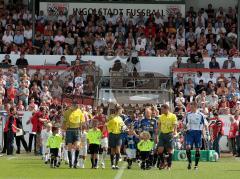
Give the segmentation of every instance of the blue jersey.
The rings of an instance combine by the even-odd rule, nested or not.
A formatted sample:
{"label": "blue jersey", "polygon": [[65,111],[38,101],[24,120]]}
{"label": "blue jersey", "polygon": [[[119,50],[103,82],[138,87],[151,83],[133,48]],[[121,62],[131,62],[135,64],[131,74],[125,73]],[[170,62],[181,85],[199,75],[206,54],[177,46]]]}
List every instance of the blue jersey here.
{"label": "blue jersey", "polygon": [[150,133],[152,139],[154,136],[155,131],[157,128],[157,121],[154,119],[147,119],[145,118],[141,120],[140,125],[140,130],[142,131],[146,131]]}
{"label": "blue jersey", "polygon": [[134,130],[138,131],[136,130],[138,130],[140,126],[140,122],[137,120],[132,120],[129,116],[124,122],[127,127],[133,126]]}
{"label": "blue jersey", "polygon": [[138,140],[136,136],[132,135],[127,135],[126,142],[127,148],[132,149],[136,149]]}
{"label": "blue jersey", "polygon": [[196,148],[201,148],[202,144],[202,130],[205,124],[206,126],[207,124],[207,122],[205,117],[204,114],[203,114],[199,112],[194,113],[192,112],[188,112],[186,116],[183,123],[187,128],[187,130],[185,140],[186,145],[193,146],[194,144]]}
{"label": "blue jersey", "polygon": [[186,116],[183,122],[183,123],[187,128],[187,130],[198,130],[202,131],[202,130],[205,124],[206,126],[208,122],[207,121],[204,115],[205,114],[203,114],[199,112],[194,113],[192,112],[188,112]]}

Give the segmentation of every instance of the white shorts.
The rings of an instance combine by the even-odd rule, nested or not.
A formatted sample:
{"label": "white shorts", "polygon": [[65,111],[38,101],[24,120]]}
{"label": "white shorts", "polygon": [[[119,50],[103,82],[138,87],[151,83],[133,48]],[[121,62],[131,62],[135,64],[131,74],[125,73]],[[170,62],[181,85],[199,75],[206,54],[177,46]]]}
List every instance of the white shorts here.
{"label": "white shorts", "polygon": [[132,159],[136,158],[136,149],[131,149],[127,148],[126,150],[127,158]]}
{"label": "white shorts", "polygon": [[106,137],[104,138],[102,138],[101,141],[101,147],[104,148],[108,148],[108,138]]}
{"label": "white shorts", "polygon": [[42,155],[49,154],[50,153],[50,149],[45,146],[47,145],[42,145]]}
{"label": "white shorts", "polygon": [[88,150],[87,145],[85,145],[81,147],[79,153],[80,156],[87,156],[87,154]]}

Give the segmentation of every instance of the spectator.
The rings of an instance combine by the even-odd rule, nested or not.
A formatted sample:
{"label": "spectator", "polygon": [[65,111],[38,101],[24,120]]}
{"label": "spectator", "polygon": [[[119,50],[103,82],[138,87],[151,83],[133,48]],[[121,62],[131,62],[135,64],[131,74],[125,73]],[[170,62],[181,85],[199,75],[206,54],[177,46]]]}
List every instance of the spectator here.
{"label": "spectator", "polygon": [[0,84],[0,101],[2,102],[4,99],[6,91],[2,84]]}
{"label": "spectator", "polygon": [[195,101],[196,99],[196,101],[199,107],[200,106],[201,108],[202,102],[206,101],[206,91],[203,91],[197,95]]}
{"label": "spectator", "polygon": [[[63,49],[60,43],[60,42],[57,41],[55,45],[52,50],[53,55],[63,55]],[[48,50],[49,47],[48,46],[45,50],[45,53],[48,53],[49,48]]]}
{"label": "spectator", "polygon": [[52,95],[53,98],[61,98],[63,92],[61,87],[59,85],[57,81],[53,81],[53,85],[50,91]]}
{"label": "spectator", "polygon": [[63,13],[61,10],[57,19],[59,23],[61,21],[64,23],[66,23],[67,18],[66,17]]}
{"label": "spectator", "polygon": [[233,60],[234,59],[230,56],[229,55],[228,60],[225,60],[223,64],[223,69],[232,69],[236,68],[235,63]]}
{"label": "spectator", "polygon": [[215,57],[214,56],[210,59],[212,60],[209,62],[209,68],[212,69],[220,69],[219,63],[217,62]]}
{"label": "spectator", "polygon": [[188,78],[187,83],[185,85],[184,94],[185,96],[189,96],[192,90],[195,94],[195,86],[191,78]]}
{"label": "spectator", "polygon": [[237,154],[236,149],[236,136],[238,129],[238,124],[236,119],[235,121],[235,116],[233,117],[232,115],[230,118],[231,125],[230,123],[230,128],[228,136],[229,149],[232,153],[233,157],[234,156]]}
{"label": "spectator", "polygon": [[[209,73],[209,78],[206,79],[206,82],[209,83],[210,81],[214,84],[216,84],[217,80],[214,76],[214,73],[212,72]],[[210,67],[210,69],[211,69],[211,68]]]}
{"label": "spectator", "polygon": [[31,80],[30,84],[30,88],[35,84],[39,87],[41,88],[41,82],[42,84],[41,79],[42,78],[39,78],[37,73],[35,73],[32,80]]}
{"label": "spectator", "polygon": [[236,96],[238,100],[239,98],[240,100],[240,93],[236,91],[237,90],[233,87],[229,89],[231,89],[231,90],[227,98],[229,100],[230,100],[234,97]]}
{"label": "spectator", "polygon": [[11,65],[12,62],[9,55],[7,53],[2,61],[2,64]]}
{"label": "spectator", "polygon": [[208,105],[210,109],[218,109],[218,104],[219,100],[218,102],[219,98],[218,100],[218,95],[215,94],[215,91],[211,91],[213,92],[207,96],[206,99],[208,101]]}
{"label": "spectator", "polygon": [[220,101],[218,106],[219,114],[222,114],[226,115],[230,114],[229,102],[228,102],[226,97],[224,96],[222,96],[221,99],[221,101]]}
{"label": "spectator", "polygon": [[27,111],[28,110],[34,112],[38,111],[38,106],[35,102],[34,98],[30,98],[30,102],[29,103]]}
{"label": "spectator", "polygon": [[217,95],[221,96],[228,95],[228,89],[225,84],[224,82],[221,82],[219,87],[217,89]]}
{"label": "spectator", "polygon": [[231,100],[229,102],[229,106],[231,114],[234,114],[236,110],[238,99],[238,97],[237,96],[233,96]]}
{"label": "spectator", "polygon": [[196,96],[194,95],[196,94],[194,90],[191,90],[189,94],[190,95],[186,97],[186,108],[189,109],[190,109],[190,106],[191,102],[195,101]]}
{"label": "spectator", "polygon": [[69,67],[70,66],[68,62],[66,60],[65,56],[63,56],[59,59],[61,60],[57,62],[56,65],[57,66],[64,66]]}
{"label": "spectator", "polygon": [[44,102],[50,103],[50,101],[52,98],[51,94],[48,89],[49,89],[48,86],[44,86],[43,90],[40,95],[41,101]]}
{"label": "spectator", "polygon": [[200,79],[203,83],[204,85],[206,83],[206,79],[202,76],[202,72],[198,71],[200,72],[197,72],[197,76],[195,78],[195,84],[198,85],[199,85],[200,81]]}
{"label": "spectator", "polygon": [[176,97],[175,101],[176,105],[177,103],[181,103],[184,104],[185,103],[185,99],[183,94],[181,91],[178,95],[178,97]]}
{"label": "spectator", "polygon": [[21,54],[19,59],[17,59],[16,64],[18,67],[23,67],[28,66],[28,62],[27,59],[23,58],[25,57],[23,53]]}
{"label": "spectator", "polygon": [[26,84],[23,82],[21,82],[20,85],[20,87],[18,91],[18,96],[20,101],[22,101],[24,108],[25,109],[27,109],[28,105],[29,90],[27,86],[26,88]]}
{"label": "spectator", "polygon": [[14,36],[13,42],[18,45],[23,45],[24,43],[24,38],[23,34],[20,34],[22,33],[18,30]]}
{"label": "spectator", "polygon": [[52,83],[53,82],[49,79],[49,75],[45,74],[42,81],[41,82],[41,86],[43,90],[44,86],[46,86],[51,87]]}
{"label": "spectator", "polygon": [[8,45],[12,43],[13,41],[13,37],[10,33],[9,31],[5,31],[7,32],[3,35],[2,40],[4,44],[4,45]]}
{"label": "spectator", "polygon": [[62,31],[60,30],[59,29],[57,34],[54,38],[54,42],[57,43],[55,42],[60,42],[61,44],[65,42],[65,38],[62,34]]}
{"label": "spectator", "polygon": [[212,135],[211,142],[212,140],[213,149],[217,152],[219,157],[220,157],[220,148],[219,143],[221,138],[224,134],[224,125],[223,121],[219,116],[218,112],[216,111],[213,112],[214,118],[211,120],[213,121],[210,125],[210,132],[212,132],[212,133],[211,137]]}
{"label": "spectator", "polygon": [[179,68],[182,63],[182,57],[178,56],[177,58],[177,62],[176,60],[172,65],[172,67],[177,68]]}
{"label": "spectator", "polygon": [[215,91],[215,86],[213,82],[211,81],[209,81],[207,85],[206,90],[207,95],[212,94],[213,91]]}
{"label": "spectator", "polygon": [[9,103],[14,104],[14,100],[15,100],[17,94],[17,90],[15,89],[13,84],[11,84],[10,88],[7,89],[7,99],[11,102]]}
{"label": "spectator", "polygon": [[227,83],[228,80],[227,79],[224,75],[224,73],[220,73],[220,75],[217,79],[217,84],[220,84],[222,82]]}

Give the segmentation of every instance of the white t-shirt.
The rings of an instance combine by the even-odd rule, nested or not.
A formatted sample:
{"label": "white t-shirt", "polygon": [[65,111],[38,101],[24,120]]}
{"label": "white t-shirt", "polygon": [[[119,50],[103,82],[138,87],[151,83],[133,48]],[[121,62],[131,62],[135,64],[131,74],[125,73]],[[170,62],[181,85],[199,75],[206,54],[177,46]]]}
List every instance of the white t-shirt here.
{"label": "white t-shirt", "polygon": [[160,18],[155,17],[155,22],[157,25],[162,24],[163,25],[164,24],[163,19],[164,18],[158,17]]}
{"label": "white t-shirt", "polygon": [[75,81],[75,86],[78,84],[82,85],[84,80],[84,78],[82,77],[75,77],[74,81],[75,79],[74,83]]}
{"label": "white t-shirt", "polygon": [[47,129],[43,129],[41,132],[41,135],[42,145],[46,145],[48,138],[52,133],[52,131],[47,131]]}
{"label": "white t-shirt", "polygon": [[66,20],[66,16],[62,15],[61,15],[59,16],[58,16],[57,20],[59,21],[62,20],[65,24]]}
{"label": "white t-shirt", "polygon": [[9,44],[13,42],[13,36],[11,35],[7,35],[9,36],[5,35],[2,37],[2,42],[3,40],[4,44],[10,43]]}
{"label": "white t-shirt", "polygon": [[194,113],[190,112],[188,112],[183,122],[184,125],[186,125],[188,130],[198,130],[198,131],[203,129],[204,125],[207,125],[208,123],[204,115],[205,114],[203,114],[199,112]]}
{"label": "white t-shirt", "polygon": [[113,25],[117,24],[116,23],[116,17],[114,16],[110,17],[110,16],[106,18],[106,23],[109,24],[107,23],[112,22]]}
{"label": "white t-shirt", "polygon": [[87,146],[87,132],[85,131],[81,133],[81,139],[80,137],[81,145],[85,146],[86,144]]}
{"label": "white t-shirt", "polygon": [[29,40],[32,39],[32,30],[30,28],[29,30],[25,30],[24,33],[24,37]]}
{"label": "white t-shirt", "polygon": [[65,37],[62,35],[57,35],[54,37],[54,41],[57,42],[57,41],[61,42],[65,42]]}
{"label": "white t-shirt", "polygon": [[207,84],[210,80],[211,81],[215,84],[216,84],[216,78],[214,77],[210,78],[210,76],[206,81]]}
{"label": "white t-shirt", "polygon": [[198,85],[200,80],[203,80],[203,83],[206,83],[206,79],[203,77],[195,77],[195,84]]}
{"label": "white t-shirt", "polygon": [[231,32],[229,33],[228,33],[227,37],[233,37],[237,39],[237,34],[232,32]]}

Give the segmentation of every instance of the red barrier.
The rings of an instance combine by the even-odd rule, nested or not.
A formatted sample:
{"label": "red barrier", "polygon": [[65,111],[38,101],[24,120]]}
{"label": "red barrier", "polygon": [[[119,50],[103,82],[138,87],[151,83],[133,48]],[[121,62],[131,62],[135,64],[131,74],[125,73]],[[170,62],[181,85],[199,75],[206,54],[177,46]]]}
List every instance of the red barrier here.
{"label": "red barrier", "polygon": [[175,72],[183,72],[187,73],[188,72],[199,72],[197,71],[204,72],[209,72],[224,73],[240,73],[240,69],[217,69],[201,68],[173,68],[172,71]]}
{"label": "red barrier", "polygon": [[40,69],[45,70],[47,69],[52,70],[65,70],[69,68],[70,67],[60,66],[50,66],[36,65],[30,65],[26,68],[31,69],[35,69],[35,70],[39,69],[42,70]]}

